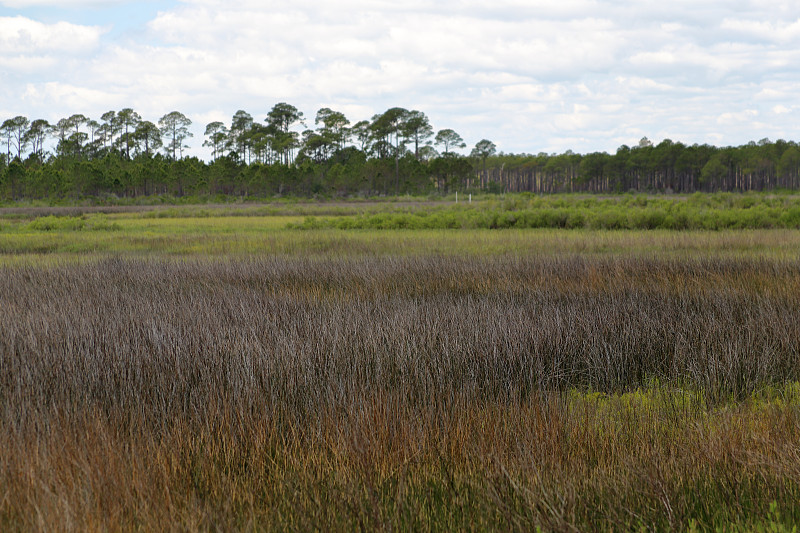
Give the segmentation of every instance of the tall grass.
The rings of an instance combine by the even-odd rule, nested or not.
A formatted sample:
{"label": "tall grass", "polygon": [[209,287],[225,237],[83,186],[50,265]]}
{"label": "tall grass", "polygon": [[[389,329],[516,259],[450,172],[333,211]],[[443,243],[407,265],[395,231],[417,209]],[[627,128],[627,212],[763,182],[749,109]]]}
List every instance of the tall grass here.
{"label": "tall grass", "polygon": [[388,257],[316,260],[283,258],[183,263],[112,259],[89,265],[1,268],[0,286],[0,529],[533,529],[654,529],[721,526],[745,530],[767,519],[775,526],[800,520],[800,352],[800,263],[774,260],[673,260],[569,257],[527,258]]}
{"label": "tall grass", "polygon": [[100,257],[193,258],[199,256],[223,259],[270,256],[317,257],[323,259],[333,257],[424,256],[435,255],[458,256],[568,256],[572,255],[637,256],[669,258],[706,257],[795,259],[800,253],[800,232],[793,230],[668,231],[664,230],[633,231],[595,230],[566,231],[554,229],[520,230],[371,230],[345,231],[323,229],[300,232],[285,228],[289,217],[228,217],[147,219],[111,216],[107,218],[90,216],[80,224],[80,230],[70,229],[71,223],[58,224],[40,229],[30,223],[4,224],[0,229],[0,264],[27,262],[34,265],[63,261],[82,262]]}

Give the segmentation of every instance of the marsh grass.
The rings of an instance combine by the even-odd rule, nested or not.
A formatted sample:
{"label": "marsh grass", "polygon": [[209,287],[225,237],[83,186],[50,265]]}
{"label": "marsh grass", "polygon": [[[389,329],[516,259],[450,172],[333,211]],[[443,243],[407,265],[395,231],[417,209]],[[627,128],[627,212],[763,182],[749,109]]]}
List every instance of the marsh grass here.
{"label": "marsh grass", "polygon": [[0,528],[61,530],[400,529],[429,530],[599,530],[780,527],[800,520],[800,286],[800,264],[796,260],[725,258],[656,258],[607,256],[388,256],[307,259],[285,256],[213,261],[106,258],[92,264],[0,267]]}
{"label": "marsh grass", "polygon": [[138,205],[67,205],[57,206],[35,205],[22,205],[10,207],[0,207],[0,219],[33,219],[46,216],[67,217],[80,217],[100,214],[144,218],[186,218],[227,217],[338,216],[398,212],[414,212],[418,210],[435,210],[452,205],[452,200],[397,197],[380,199],[356,199],[322,202],[315,200],[307,200],[290,199],[281,201],[275,200],[268,202],[243,202],[234,198],[232,202],[224,203],[203,202],[196,205],[172,205],[157,201]]}
{"label": "marsh grass", "polygon": [[[360,257],[445,255],[450,256],[557,256],[580,255],[653,257],[665,258],[746,258],[763,257],[793,260],[800,256],[800,232],[793,229],[743,229],[749,225],[734,223],[739,214],[747,218],[760,209],[783,216],[800,208],[797,195],[738,195],[722,194],[679,197],[557,195],[545,198],[522,194],[505,197],[479,197],[471,204],[415,199],[394,199],[319,203],[287,201],[264,204],[236,204],[173,206],[85,206],[4,208],[0,210],[0,264],[86,262],[86,257],[137,257],[185,259],[200,256],[220,259],[271,256]],[[589,224],[581,213],[615,213],[636,222],[631,227],[661,227],[638,224],[639,214],[653,210],[670,212],[672,216],[686,210],[707,220],[695,230],[649,229],[630,230],[608,229],[630,225]],[[569,232],[553,227],[492,230],[498,224],[460,224],[440,224],[435,221],[466,216],[482,220],[499,216],[504,220],[524,220],[523,213],[535,213],[538,218],[554,210],[585,222]],[[380,222],[405,219],[434,221],[427,230],[415,226]],[[298,232],[297,227],[316,228]],[[308,222],[306,215],[317,217]]]}
{"label": "marsh grass", "polygon": [[351,230],[321,229],[302,231],[286,229],[287,224],[303,222],[299,217],[241,217],[219,216],[200,218],[143,218],[126,214],[94,215],[66,218],[49,215],[43,218],[14,220],[0,225],[0,264],[19,263],[25,255],[33,260],[83,262],[85,254],[113,257],[206,257],[313,256],[317,257],[412,256],[444,255],[449,256],[559,256],[577,255],[694,258],[706,257],[795,259],[800,256],[800,232],[786,229],[778,230],[675,231],[663,230],[632,231],[598,230],[513,229],[498,231],[482,229],[466,230]]}

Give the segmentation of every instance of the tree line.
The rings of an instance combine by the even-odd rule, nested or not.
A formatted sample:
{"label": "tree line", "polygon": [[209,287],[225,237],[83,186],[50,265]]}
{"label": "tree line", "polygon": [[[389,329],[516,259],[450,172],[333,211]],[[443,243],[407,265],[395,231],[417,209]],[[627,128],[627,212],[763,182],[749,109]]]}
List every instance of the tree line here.
{"label": "tree line", "polygon": [[352,124],[343,113],[326,107],[318,110],[311,123],[293,104],[277,103],[259,120],[239,109],[228,124],[217,120],[206,125],[204,144],[212,155],[208,162],[186,155],[192,121],[176,110],[151,123],[130,108],[104,113],[98,121],[77,113],[54,123],[17,116],[0,124],[0,139],[5,149],[0,154],[0,197],[8,200],[102,196],[134,197],[158,194],[266,196],[280,195],[327,196],[449,193],[454,191],[529,192],[537,193],[646,191],[651,192],[740,191],[800,188],[800,147],[793,141],[763,139],[743,146],[722,148],[664,140],[656,146],[644,137],[635,147],[621,146],[615,153],[499,154],[494,143],[483,138],[466,154],[461,153],[467,146],[462,137],[452,129],[435,130],[424,112],[396,107]]}
{"label": "tree line", "polygon": [[762,191],[780,189],[797,190],[800,186],[800,145],[793,141],[761,139],[739,147],[717,147],[706,144],[687,145],[667,139],[655,145],[645,137],[633,147],[623,145],[613,154],[598,152],[581,155],[568,151],[562,154],[515,155],[509,154],[492,157],[487,171],[479,173],[479,187],[507,191],[528,191],[536,193],[576,192],[616,193],[623,192],[671,192],[680,193],[734,191]]}

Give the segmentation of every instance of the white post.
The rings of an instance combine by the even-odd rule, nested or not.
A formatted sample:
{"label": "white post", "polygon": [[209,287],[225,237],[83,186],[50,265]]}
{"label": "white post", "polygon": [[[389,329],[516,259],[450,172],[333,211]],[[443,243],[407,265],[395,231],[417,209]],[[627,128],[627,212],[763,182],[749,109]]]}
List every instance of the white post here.
{"label": "white post", "polygon": [[469,202],[471,205],[472,196],[470,192],[469,197]]}
{"label": "white post", "polygon": [[455,202],[458,203],[458,193],[456,190],[455,197]]}

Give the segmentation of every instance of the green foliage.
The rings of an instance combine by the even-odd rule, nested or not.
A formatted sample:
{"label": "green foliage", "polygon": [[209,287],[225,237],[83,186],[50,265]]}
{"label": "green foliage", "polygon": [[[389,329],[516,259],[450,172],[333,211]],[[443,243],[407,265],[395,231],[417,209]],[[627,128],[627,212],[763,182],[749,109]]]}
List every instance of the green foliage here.
{"label": "green foliage", "polygon": [[58,216],[50,215],[37,218],[27,224],[27,229],[42,232],[75,231],[87,230],[102,231],[117,231],[122,229],[121,225],[113,222],[109,222],[105,216],[99,215],[89,217],[85,216],[74,217],[70,216]]}
{"label": "green foliage", "polygon": [[85,228],[86,222],[84,218],[76,217],[61,217],[49,216],[38,218],[28,224],[28,229],[36,231],[78,231]]}
{"label": "green foliage", "polygon": [[[731,191],[765,191],[800,190],[800,149],[795,141],[760,141],[737,147],[691,146],[667,139],[655,145],[645,137],[635,147],[622,146],[614,153],[504,154],[487,138],[478,142],[467,157],[458,152],[467,146],[453,129],[440,129],[437,135],[424,112],[394,107],[351,126],[343,113],[326,107],[317,111],[314,129],[305,129],[304,114],[290,103],[278,103],[260,120],[241,109],[234,114],[229,127],[218,121],[207,124],[205,146],[212,148],[212,162],[184,157],[191,121],[177,110],[160,117],[157,127],[130,108],[104,113],[100,123],[77,113],[50,126],[48,122],[19,116],[2,123],[7,150],[0,157],[0,198],[12,200],[150,196],[155,194],[196,195],[343,197],[417,193],[445,196],[454,192],[612,193],[639,192],[681,193]],[[631,223],[609,213],[593,222],[597,227],[628,227]],[[633,223],[635,227],[669,224],[658,219]],[[48,134],[56,141],[53,154],[44,151]]]}
{"label": "green foliage", "polygon": [[698,193],[688,198],[664,198],[629,195],[610,199],[583,198],[576,196],[510,196],[500,202],[483,202],[474,206],[444,207],[437,210],[401,213],[393,212],[309,220],[291,227],[302,229],[334,228],[339,229],[504,229],[557,228],[607,230],[707,230],[744,229],[800,228],[800,198],[794,197],[777,198],[752,195],[746,196],[723,193],[711,195]]}
{"label": "green foliage", "polygon": [[[82,262],[88,257],[153,255],[159,257],[231,256],[238,257],[259,254],[299,256],[333,255],[347,257],[396,255],[398,251],[414,257],[429,253],[466,257],[590,255],[658,256],[668,258],[707,257],[796,258],[800,245],[800,232],[793,230],[740,230],[708,231],[634,230],[616,231],[583,229],[572,231],[545,228],[536,230],[514,229],[499,231],[480,229],[439,230],[435,229],[416,229],[339,231],[323,224],[328,218],[420,210],[437,211],[439,203],[429,204],[417,199],[405,203],[390,201],[383,202],[313,203],[283,199],[268,205],[235,204],[211,205],[191,203],[160,207],[128,205],[107,207],[80,206],[66,207],[29,207],[1,214],[0,264]],[[74,217],[86,216],[86,222],[96,231],[36,231],[28,228],[29,221],[49,214]],[[310,228],[301,235],[294,228],[305,225]]]}

